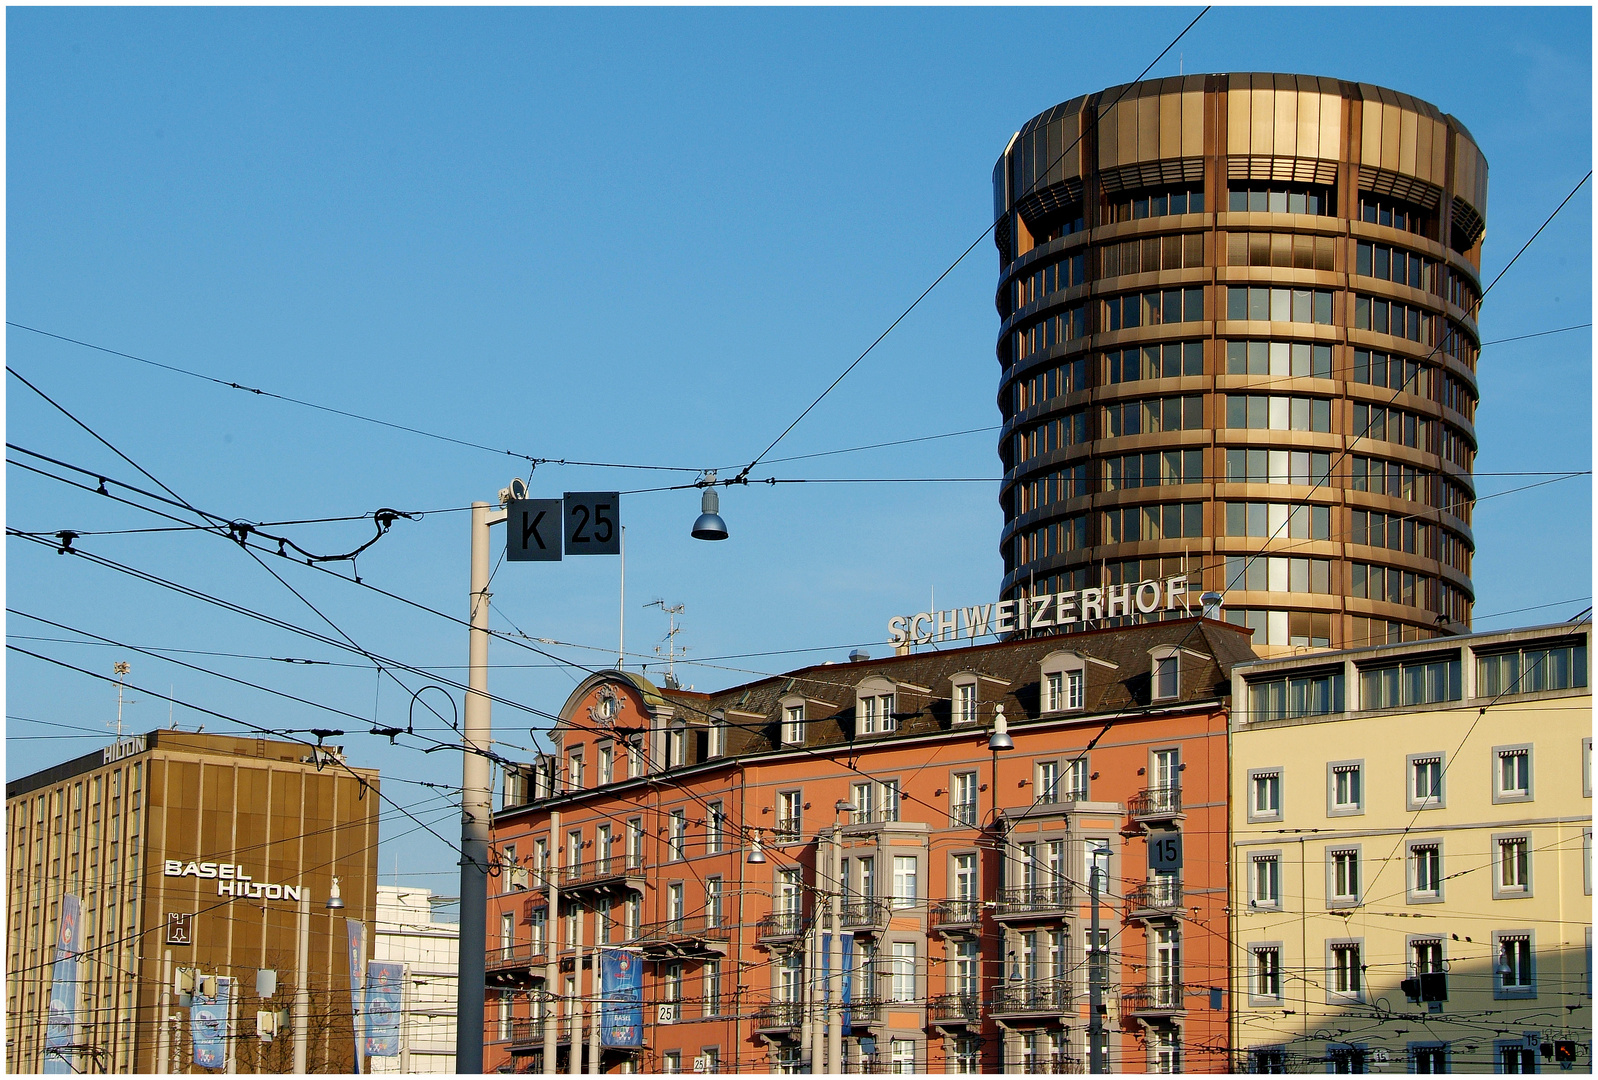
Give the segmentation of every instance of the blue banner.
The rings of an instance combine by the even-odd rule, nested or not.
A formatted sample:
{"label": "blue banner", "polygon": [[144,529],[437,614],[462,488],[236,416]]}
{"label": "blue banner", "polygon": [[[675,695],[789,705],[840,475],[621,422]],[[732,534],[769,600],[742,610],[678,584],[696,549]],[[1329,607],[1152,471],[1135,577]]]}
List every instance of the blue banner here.
{"label": "blue banner", "polygon": [[[840,968],[842,975],[841,983],[842,1027],[846,1033],[851,1024],[850,1006],[852,1002],[852,989],[854,962],[854,936],[852,932],[840,932],[841,955]],[[831,932],[825,931],[820,934],[820,960],[821,988],[824,996],[830,977],[831,951]]]}
{"label": "blue banner", "polygon": [[50,988],[43,1071],[47,1073],[71,1073],[75,1071],[63,1050],[76,1044],[78,964],[81,912],[79,899],[75,894],[67,893],[62,898]]}
{"label": "blue banner", "polygon": [[643,1022],[642,995],[642,960],[624,949],[601,950],[600,968],[601,972],[601,1044],[605,1047],[641,1047]]}
{"label": "blue banner", "polygon": [[346,917],[348,967],[356,1061],[355,1073],[365,1073],[364,1060],[365,1041],[362,1036],[362,974],[364,970],[364,923],[359,920]]}
{"label": "blue banner", "polygon": [[404,965],[398,962],[370,961],[367,966],[367,979],[365,991],[365,1056],[370,1057],[397,1057],[400,1052],[400,1045]]}
{"label": "blue banner", "polygon": [[226,1066],[227,1031],[232,984],[233,980],[225,977],[216,978],[216,993],[213,997],[202,993],[204,977],[198,977],[191,1000],[191,1038],[194,1064],[202,1068],[220,1069]]}

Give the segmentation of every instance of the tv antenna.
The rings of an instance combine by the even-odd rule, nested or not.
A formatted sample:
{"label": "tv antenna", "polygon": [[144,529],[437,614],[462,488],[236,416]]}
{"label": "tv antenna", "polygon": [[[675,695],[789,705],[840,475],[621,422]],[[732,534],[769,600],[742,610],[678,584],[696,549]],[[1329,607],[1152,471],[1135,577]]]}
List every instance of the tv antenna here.
{"label": "tv antenna", "polygon": [[124,704],[132,704],[137,702],[124,700],[124,678],[132,669],[127,661],[116,661],[113,667],[113,672],[117,677],[117,709],[116,730],[118,738],[122,737],[123,726],[122,713]]}
{"label": "tv antenna", "polygon": [[[648,607],[658,607],[669,616],[669,628],[664,640],[666,648],[665,656],[668,662],[666,681],[668,687],[675,689],[679,685],[675,677],[674,668],[676,654],[675,645],[675,636],[682,631],[675,621],[675,616],[684,612],[685,606],[681,603],[669,607],[660,597],[643,606]],[[656,644],[654,651],[657,655],[661,655],[661,646]],[[684,655],[688,652],[685,646]]]}

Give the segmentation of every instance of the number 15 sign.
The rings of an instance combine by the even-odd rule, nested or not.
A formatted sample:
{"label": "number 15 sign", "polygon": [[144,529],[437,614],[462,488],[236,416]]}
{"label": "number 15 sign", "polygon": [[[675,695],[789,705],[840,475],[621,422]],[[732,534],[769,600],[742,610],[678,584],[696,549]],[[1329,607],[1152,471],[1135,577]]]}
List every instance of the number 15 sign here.
{"label": "number 15 sign", "polygon": [[535,499],[511,500],[507,505],[507,561],[561,561],[563,550],[566,555],[611,555],[620,553],[619,493],[615,492],[566,492],[563,499]]}

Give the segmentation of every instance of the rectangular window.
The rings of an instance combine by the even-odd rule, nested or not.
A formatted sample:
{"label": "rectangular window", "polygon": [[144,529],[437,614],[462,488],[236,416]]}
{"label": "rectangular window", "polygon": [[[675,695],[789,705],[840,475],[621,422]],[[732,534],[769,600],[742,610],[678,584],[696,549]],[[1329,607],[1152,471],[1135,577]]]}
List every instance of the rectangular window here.
{"label": "rectangular window", "polygon": [[896,908],[906,908],[915,906],[918,898],[917,861],[916,856],[893,856],[893,891],[892,906]]}
{"label": "rectangular window", "polygon": [[578,750],[571,753],[568,759],[568,779],[571,790],[580,790],[584,785],[584,764],[582,752]]}
{"label": "rectangular window", "polygon": [[598,783],[602,785],[611,783],[614,779],[614,752],[612,747],[607,744],[598,748]]}
{"label": "rectangular window", "polygon": [[1363,768],[1361,762],[1335,762],[1330,765],[1330,797],[1329,814],[1334,816],[1363,813]]}
{"label": "rectangular window", "polygon": [[1328,985],[1332,995],[1358,998],[1362,992],[1361,950],[1359,944],[1346,942],[1330,945],[1331,958]]}
{"label": "rectangular window", "polygon": [[706,854],[716,854],[722,852],[724,841],[724,833],[726,820],[724,804],[719,801],[709,803],[706,821]]}
{"label": "rectangular window", "polygon": [[[1406,662],[1361,670],[1361,708],[1370,709],[1426,704],[1460,700],[1462,696],[1461,665],[1459,657],[1455,655]],[[1386,589],[1387,597],[1380,597],[1390,601],[1412,603],[1414,598],[1396,597],[1390,573]]]}
{"label": "rectangular window", "polygon": [[1408,805],[1409,810],[1438,808],[1444,805],[1443,770],[1443,759],[1441,754],[1409,755]]}
{"label": "rectangular window", "polygon": [[684,884],[680,882],[668,884],[667,891],[667,914],[670,929],[675,932],[682,932],[685,913],[685,899]]}
{"label": "rectangular window", "polygon": [[[1252,681],[1248,683],[1250,722],[1332,714],[1343,711],[1343,674],[1339,671]],[[1227,559],[1227,575],[1232,587],[1264,590],[1270,588],[1269,575],[1275,562],[1287,563],[1301,561],[1256,556],[1244,566],[1241,560]],[[1301,560],[1307,562],[1320,562],[1320,560]]]}
{"label": "rectangular window", "polygon": [[972,854],[959,854],[954,857],[954,898],[961,901],[974,901],[978,896],[976,855]]}
{"label": "rectangular window", "polygon": [[1258,998],[1277,999],[1281,998],[1281,967],[1280,948],[1276,946],[1262,946],[1252,949],[1254,964],[1253,996]]}
{"label": "rectangular window", "polygon": [[1424,901],[1441,899],[1442,893],[1441,846],[1436,842],[1412,843],[1410,849],[1410,893],[1412,899]]}
{"label": "rectangular window", "polygon": [[1052,804],[1059,802],[1059,762],[1055,761],[1037,763],[1035,802]]}
{"label": "rectangular window", "polygon": [[1090,776],[1088,759],[1083,755],[1069,762],[1066,770],[1065,785],[1062,797],[1066,801],[1085,800],[1089,799],[1089,782]]}
{"label": "rectangular window", "polygon": [[1049,672],[1045,678],[1045,711],[1052,712],[1061,711],[1063,707],[1064,695],[1064,672]]}
{"label": "rectangular window", "polygon": [[804,704],[787,707],[784,711],[784,717],[782,735],[782,742],[786,745],[803,745],[805,738],[805,713]]}
{"label": "rectangular window", "polygon": [[686,844],[686,812],[681,809],[670,811],[668,839],[669,858],[673,860],[683,860],[686,856],[685,850]]}
{"label": "rectangular window", "polygon": [[1495,747],[1496,766],[1495,771],[1494,802],[1529,801],[1532,795],[1531,750],[1530,746]]}
{"label": "rectangular window", "polygon": [[851,802],[852,808],[851,821],[856,824],[870,823],[876,820],[875,784],[870,782],[853,783]]}
{"label": "rectangular window", "polygon": [[1282,816],[1281,787],[1281,769],[1249,770],[1249,821],[1267,821],[1280,820]]}
{"label": "rectangular window", "polygon": [[705,880],[705,923],[707,927],[714,928],[722,925],[723,917],[723,900],[724,890],[722,877],[710,877]]}
{"label": "rectangular window", "polygon": [[885,780],[880,783],[880,800],[879,819],[886,822],[896,822],[900,820],[900,793],[898,780]]}
{"label": "rectangular window", "polygon": [[1497,867],[1494,894],[1496,898],[1531,895],[1530,841],[1528,836],[1496,837]]}
{"label": "rectangular window", "polygon": [[794,790],[779,793],[777,810],[776,835],[779,842],[797,842],[802,836],[802,810],[803,800],[801,791]]}
{"label": "rectangular window", "polygon": [[1279,856],[1274,854],[1252,856],[1250,874],[1251,902],[1253,906],[1265,908],[1275,908],[1280,906],[1279,872]]}
{"label": "rectangular window", "polygon": [[977,772],[961,772],[952,777],[950,821],[952,827],[975,827],[977,819]]}
{"label": "rectangular window", "polygon": [[1478,657],[1478,697],[1490,697],[1583,687],[1587,685],[1587,653],[1585,641],[1559,645],[1528,647],[1524,649]]}
{"label": "rectangular window", "polygon": [[722,1012],[722,962],[718,960],[707,960],[703,966],[704,990],[704,1004],[703,1015],[708,1016],[719,1016]]}
{"label": "rectangular window", "polygon": [[964,683],[955,686],[954,715],[954,722],[962,724],[974,724],[977,720],[977,687],[975,683]]}
{"label": "rectangular window", "polygon": [[1329,906],[1357,904],[1360,896],[1360,854],[1358,848],[1348,849],[1335,849],[1328,852],[1330,875]]}
{"label": "rectangular window", "polygon": [[916,989],[916,946],[914,942],[893,942],[892,947],[892,987],[895,1000],[903,1002],[912,1002],[917,1000]]}
{"label": "rectangular window", "polygon": [[1526,997],[1535,996],[1536,988],[1531,934],[1522,932],[1494,933],[1498,955],[1496,997]]}

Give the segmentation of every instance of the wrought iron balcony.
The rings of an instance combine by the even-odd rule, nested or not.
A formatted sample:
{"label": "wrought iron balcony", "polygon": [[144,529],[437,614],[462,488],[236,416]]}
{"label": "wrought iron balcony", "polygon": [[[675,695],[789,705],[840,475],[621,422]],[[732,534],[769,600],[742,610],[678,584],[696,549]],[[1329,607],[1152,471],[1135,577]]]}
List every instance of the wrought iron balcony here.
{"label": "wrought iron balcony", "polygon": [[946,994],[933,997],[930,1002],[930,1020],[934,1023],[947,1025],[958,1024],[977,1026],[981,1022],[982,1000],[975,994]]}
{"label": "wrought iron balcony", "polygon": [[1139,824],[1175,820],[1183,818],[1181,791],[1180,787],[1172,785],[1145,789],[1128,800],[1128,813],[1132,821]]}
{"label": "wrought iron balcony", "polygon": [[518,943],[513,945],[490,948],[485,952],[485,985],[500,988],[523,987],[530,985],[536,968],[538,977],[542,977],[544,965],[549,961],[543,944]]}
{"label": "wrought iron balcony", "polygon": [[1008,980],[995,990],[990,1010],[994,1016],[1013,1016],[1030,1014],[1045,1015],[1058,1014],[1073,1007],[1070,984],[1063,978],[1036,981]]}
{"label": "wrought iron balcony", "polygon": [[753,1025],[756,1031],[770,1031],[791,1030],[800,1026],[804,1017],[804,1004],[799,1002],[772,1002],[759,1007],[753,1015]]}
{"label": "wrought iron balcony", "polygon": [[641,885],[644,878],[644,861],[641,853],[611,856],[567,865],[549,875],[563,890],[580,889],[603,889],[624,884],[629,879],[634,879]]}
{"label": "wrought iron balcony", "polygon": [[1029,1055],[1021,1054],[1014,1063],[1014,1071],[1026,1074],[1079,1074],[1086,1071],[1082,1060],[1074,1056],[1061,1052]]}
{"label": "wrought iron balcony", "polygon": [[545,1021],[540,1016],[531,1018],[513,1018],[511,1022],[511,1036],[509,1042],[512,1047],[526,1047],[542,1045]]}
{"label": "wrought iron balcony", "polygon": [[1159,981],[1132,987],[1122,993],[1122,1014],[1146,1018],[1155,1018],[1171,1016],[1184,1010],[1183,984],[1175,981]]}
{"label": "wrought iron balcony", "polygon": [[793,912],[776,912],[767,915],[758,920],[756,927],[756,936],[758,941],[771,941],[796,938],[805,931],[806,926],[803,912]]}
{"label": "wrought iron balcony", "polygon": [[652,958],[668,958],[674,956],[701,956],[726,953],[731,937],[731,929],[723,924],[718,916],[702,914],[666,920],[640,927],[635,939],[646,955]]}
{"label": "wrought iron balcony", "polygon": [[1135,919],[1173,918],[1180,914],[1183,904],[1183,891],[1179,880],[1172,878],[1147,882],[1129,889],[1126,895],[1127,918]]}
{"label": "wrought iron balcony", "polygon": [[841,922],[844,927],[855,929],[882,929],[886,927],[890,914],[890,907],[885,899],[874,897],[844,896],[841,905]]}
{"label": "wrought iron balcony", "polygon": [[872,826],[900,821],[900,807],[896,804],[888,806],[853,811],[845,828]]}
{"label": "wrought iron balcony", "polygon": [[796,816],[780,817],[776,820],[773,832],[773,842],[780,843],[790,843],[799,842],[803,837],[801,817]]}
{"label": "wrought iron balcony", "polygon": [[883,1014],[882,1001],[875,996],[858,998],[851,1001],[847,1008],[850,1026],[869,1026],[881,1023]]}
{"label": "wrought iron balcony", "polygon": [[983,901],[968,899],[942,901],[932,907],[930,915],[930,924],[933,929],[943,931],[974,932],[979,927],[982,917]]}
{"label": "wrought iron balcony", "polygon": [[1018,919],[1059,917],[1065,913],[1072,903],[1072,893],[1070,885],[1064,881],[1046,885],[1019,886],[1000,890],[994,910],[995,918],[1013,920]]}

